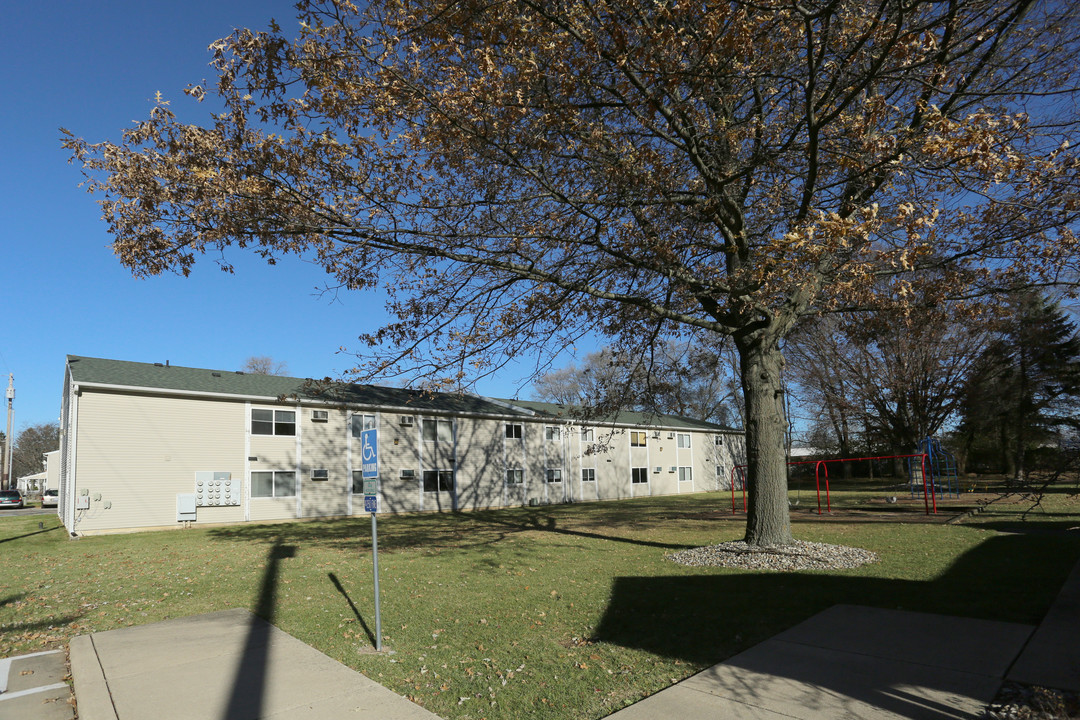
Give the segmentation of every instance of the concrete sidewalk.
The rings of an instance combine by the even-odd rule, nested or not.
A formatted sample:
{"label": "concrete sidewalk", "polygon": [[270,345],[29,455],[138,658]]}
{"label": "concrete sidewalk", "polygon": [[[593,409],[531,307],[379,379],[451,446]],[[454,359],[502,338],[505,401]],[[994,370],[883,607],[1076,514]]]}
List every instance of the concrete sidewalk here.
{"label": "concrete sidewalk", "polygon": [[74,716],[74,707],[71,701],[71,691],[65,679],[67,675],[66,656],[64,650],[52,650],[0,659],[0,720],[71,720]]}
{"label": "concrete sidewalk", "polygon": [[70,659],[80,720],[322,720],[328,718],[379,718],[383,720],[431,720],[438,717],[244,610],[233,610],[80,636],[70,644]]}
{"label": "concrete sidewalk", "polygon": [[1080,692],[1080,562],[1071,572],[1054,602],[1033,636],[1009,672],[1007,679],[1022,684],[1035,685],[1073,692]]}
{"label": "concrete sidewalk", "polygon": [[839,604],[734,657],[608,717],[612,720],[639,720],[670,717],[730,719],[913,718],[978,718],[997,692],[1008,669],[1034,630],[1033,626]]}

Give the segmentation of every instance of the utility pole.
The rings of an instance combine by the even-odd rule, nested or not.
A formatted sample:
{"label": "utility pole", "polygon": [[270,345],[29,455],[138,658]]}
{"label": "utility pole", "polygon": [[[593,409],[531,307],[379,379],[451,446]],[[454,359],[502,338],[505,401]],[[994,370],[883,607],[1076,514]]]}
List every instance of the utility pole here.
{"label": "utility pole", "polygon": [[6,489],[11,489],[12,483],[12,439],[13,400],[15,396],[15,392],[13,382],[13,374],[9,374],[9,384],[6,392],[7,404],[7,428],[5,438],[5,467],[3,471],[3,487]]}

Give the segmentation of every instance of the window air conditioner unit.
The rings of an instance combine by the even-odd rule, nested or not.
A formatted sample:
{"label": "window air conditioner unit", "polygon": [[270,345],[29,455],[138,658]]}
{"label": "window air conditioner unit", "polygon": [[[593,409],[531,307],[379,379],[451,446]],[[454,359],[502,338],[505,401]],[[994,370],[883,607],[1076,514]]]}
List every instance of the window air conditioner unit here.
{"label": "window air conditioner unit", "polygon": [[668,435],[668,439],[675,439],[675,433],[673,432],[669,432]]}
{"label": "window air conditioner unit", "polygon": [[415,469],[400,469],[400,479],[415,479]]}
{"label": "window air conditioner unit", "polygon": [[670,466],[669,469],[669,473],[674,473],[677,471],[677,467],[675,466]]}
{"label": "window air conditioner unit", "polygon": [[653,433],[653,437],[654,439],[658,439],[662,436],[661,435],[659,431],[654,431]]}
{"label": "window air conditioner unit", "polygon": [[400,426],[405,427],[410,427],[414,426],[414,416],[400,416],[399,421]]}
{"label": "window air conditioner unit", "polygon": [[328,422],[328,410],[311,410],[311,418],[312,422]]}
{"label": "window air conditioner unit", "polygon": [[659,473],[662,471],[662,467],[658,466],[656,466],[654,470],[654,473]]}
{"label": "window air conditioner unit", "polygon": [[329,479],[328,470],[326,469],[311,469],[310,476],[311,480],[316,481],[326,481]]}

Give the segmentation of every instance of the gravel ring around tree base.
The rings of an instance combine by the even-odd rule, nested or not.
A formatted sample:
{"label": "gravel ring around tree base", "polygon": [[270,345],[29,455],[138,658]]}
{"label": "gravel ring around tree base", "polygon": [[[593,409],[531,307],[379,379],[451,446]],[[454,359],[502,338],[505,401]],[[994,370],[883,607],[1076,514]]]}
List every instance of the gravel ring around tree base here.
{"label": "gravel ring around tree base", "polygon": [[1055,690],[1034,686],[1029,686],[1007,681],[1000,690],[992,703],[986,708],[983,717],[989,720],[1069,720],[1080,717],[1080,693]]}
{"label": "gravel ring around tree base", "polygon": [[716,545],[688,549],[667,555],[668,559],[685,566],[719,566],[731,568],[756,570],[793,571],[825,569],[852,569],[878,560],[876,553],[858,548],[795,540],[791,545],[762,547],[749,545],[743,541],[726,542]]}

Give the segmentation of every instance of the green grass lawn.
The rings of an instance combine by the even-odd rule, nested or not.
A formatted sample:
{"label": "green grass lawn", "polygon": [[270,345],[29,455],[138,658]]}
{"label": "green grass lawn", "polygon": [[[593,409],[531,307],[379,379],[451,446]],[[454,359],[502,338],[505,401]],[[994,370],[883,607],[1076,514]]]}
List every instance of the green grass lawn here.
{"label": "green grass lawn", "polygon": [[731,516],[729,495],[711,494],[457,514],[384,517],[379,520],[382,633],[388,654],[362,653],[373,645],[374,615],[369,519],[240,526],[69,539],[53,516],[0,518],[0,657],[61,645],[74,635],[236,607],[258,611],[284,630],[446,718],[598,718],[730,656],[838,602],[1031,623],[1038,623],[1080,554],[1080,506],[1075,497],[1056,495],[1022,523],[1015,504],[1000,504],[957,524],[945,524],[945,514],[929,521],[914,507],[891,515],[877,509],[880,491],[834,491],[834,505],[854,511],[821,518],[801,504],[792,515],[798,539],[858,546],[877,552],[881,562],[854,570],[784,574],[677,566],[664,557],[674,550],[741,538],[743,516]]}

